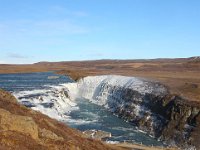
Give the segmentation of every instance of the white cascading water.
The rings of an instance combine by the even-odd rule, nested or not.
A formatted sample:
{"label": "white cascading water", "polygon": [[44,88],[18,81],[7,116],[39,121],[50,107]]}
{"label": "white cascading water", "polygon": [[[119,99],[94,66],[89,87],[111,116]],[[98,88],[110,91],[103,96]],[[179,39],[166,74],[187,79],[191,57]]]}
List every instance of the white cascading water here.
{"label": "white cascading water", "polygon": [[68,114],[72,111],[78,109],[78,108],[75,102],[69,98],[68,93],[66,90],[64,85],[61,84],[57,86],[48,86],[48,88],[46,89],[41,89],[29,91],[27,91],[13,92],[13,95],[17,98],[19,102],[28,107],[30,107],[34,110],[39,111],[44,114],[48,115],[48,116],[56,119],[62,121],[69,119],[69,118]]}
{"label": "white cascading water", "polygon": [[[28,85],[25,84],[25,88],[27,86],[27,89],[18,91],[18,90],[12,92],[19,102],[26,106],[38,111],[58,120],[65,122],[73,126],[80,127],[83,129],[88,125],[89,129],[91,124],[97,126],[100,122],[100,127],[104,127],[105,120],[100,119],[102,116],[98,114],[98,111],[102,112],[101,108],[104,107],[109,111],[126,121],[128,121],[134,124],[141,130],[146,132],[150,135],[157,137],[157,136],[163,128],[167,121],[167,119],[163,117],[156,113],[160,110],[154,104],[169,94],[167,88],[159,83],[144,79],[140,78],[114,75],[104,75],[102,76],[92,76],[86,77],[82,79],[75,83],[69,83],[63,82],[64,84],[49,85],[45,85],[41,88],[36,88],[32,90],[28,90]],[[90,112],[90,109],[95,105],[89,103],[88,101],[103,107],[101,107],[94,108],[97,113]],[[135,130],[128,135],[129,136],[123,138],[127,139],[131,138],[135,139]],[[131,127],[126,127],[123,132],[124,133],[128,134],[127,129],[133,131],[132,126],[129,124]],[[112,130],[118,130],[118,126],[112,127],[105,128],[116,132]],[[24,80],[22,86],[20,83],[18,86],[19,89],[24,86],[25,80]],[[119,135],[114,138],[120,141],[119,137],[122,135]],[[38,78],[36,78],[37,84],[44,80],[38,81],[37,82]],[[89,117],[92,116],[92,120],[87,118]],[[84,105],[81,104],[80,101],[86,104]],[[111,119],[116,116],[111,115]],[[139,139],[143,141],[142,136]],[[81,117],[84,113],[85,117]],[[81,113],[78,115],[74,113]],[[104,108],[103,111],[107,112]],[[92,107],[88,107],[90,104]],[[88,116],[88,110],[90,114]],[[32,86],[34,87],[34,83]]]}
{"label": "white cascading water", "polygon": [[154,133],[153,129],[160,123],[156,116],[144,104],[146,100],[145,100],[144,96],[147,94],[160,95],[164,95],[167,91],[165,87],[157,83],[145,80],[140,78],[120,76],[116,75],[105,75],[101,76],[92,76],[86,77],[82,79],[75,83],[69,83],[61,84],[57,86],[50,86],[46,89],[40,90],[26,91],[14,92],[13,94],[15,95],[19,102],[33,109],[41,112],[51,117],[59,120],[64,121],[70,120],[70,112],[79,108],[76,104],[75,98],[83,98],[87,99],[92,103],[105,107],[105,108],[128,121],[132,121],[133,122],[139,119],[144,118],[146,122],[150,122],[150,127],[143,130],[149,131],[153,134]]}
{"label": "white cascading water", "polygon": [[116,75],[104,75],[102,76],[92,76],[86,77],[80,80],[76,83],[71,83],[65,85],[69,92],[69,96],[74,99],[83,97],[84,98],[95,104],[102,106],[106,108],[117,115],[122,115],[122,119],[124,114],[129,114],[125,116],[131,116],[128,119],[124,117],[125,120],[134,122],[136,120],[143,119],[144,117],[145,122],[150,122],[148,129],[143,129],[149,132],[154,136],[154,128],[160,124],[159,119],[157,119],[157,115],[152,113],[150,109],[149,109],[144,105],[145,101],[148,103],[144,96],[147,94],[152,94],[156,96],[163,95],[167,94],[167,89],[162,85],[158,83],[145,80],[140,78],[120,76]]}

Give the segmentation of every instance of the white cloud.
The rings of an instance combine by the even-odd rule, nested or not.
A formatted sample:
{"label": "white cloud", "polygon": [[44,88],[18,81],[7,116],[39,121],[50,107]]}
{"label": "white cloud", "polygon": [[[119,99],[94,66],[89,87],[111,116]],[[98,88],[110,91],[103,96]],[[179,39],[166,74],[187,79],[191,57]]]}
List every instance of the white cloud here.
{"label": "white cloud", "polygon": [[9,53],[8,52],[7,57],[11,58],[20,59],[25,59],[29,57],[16,53]]}

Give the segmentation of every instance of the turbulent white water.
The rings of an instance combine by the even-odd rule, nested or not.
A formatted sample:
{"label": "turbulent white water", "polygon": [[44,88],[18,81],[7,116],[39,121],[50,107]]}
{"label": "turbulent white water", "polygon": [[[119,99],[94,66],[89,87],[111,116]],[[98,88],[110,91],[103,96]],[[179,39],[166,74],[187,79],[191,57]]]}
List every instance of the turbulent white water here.
{"label": "turbulent white water", "polygon": [[[80,120],[76,120],[70,119],[69,114],[73,111],[79,109],[77,105],[75,100],[78,98],[84,98],[95,104],[102,106],[118,115],[120,114],[119,111],[131,115],[133,120],[143,118],[145,113],[146,121],[151,121],[152,127],[159,123],[155,115],[147,108],[146,108],[144,104],[146,100],[144,99],[145,94],[149,94],[160,95],[166,93],[166,88],[161,85],[157,83],[138,78],[113,75],[105,75],[103,76],[92,76],[86,77],[80,80],[76,83],[69,83],[47,86],[42,89],[38,89],[26,91],[19,91],[13,92],[19,102],[33,109],[41,112],[53,118],[63,121],[82,123],[86,123],[88,121]],[[131,119],[127,121],[132,121]]]}
{"label": "turbulent white water", "polygon": [[24,105],[63,122],[82,131],[94,129],[106,131],[112,133],[112,137],[107,140],[112,141],[119,141],[117,142],[126,141],[135,143],[143,143],[147,145],[161,145],[163,144],[141,132],[131,124],[128,123],[119,118],[111,112],[113,112],[118,115],[119,113],[115,113],[119,108],[124,111],[130,112],[136,116],[141,116],[145,112],[149,112],[150,118],[153,118],[150,111],[140,103],[145,101],[143,97],[146,93],[153,93],[157,95],[165,93],[165,88],[156,83],[152,84],[152,83],[139,78],[119,76],[112,75],[104,76],[87,77],[75,83],[67,77],[56,75],[57,78],[49,78],[55,75],[50,72],[48,73],[13,74],[8,74],[0,75],[0,87],[13,93],[19,102]]}
{"label": "turbulent white water", "polygon": [[158,114],[156,113],[153,101],[165,97],[168,93],[167,88],[158,83],[140,78],[114,75],[92,76],[86,77],[80,80],[76,83],[69,78],[68,77],[56,75],[52,73],[33,73],[29,74],[8,74],[0,75],[0,87],[13,93],[19,102],[24,105],[58,120],[62,121],[67,124],[82,131],[94,129],[106,131],[112,133],[112,137],[107,140],[120,142],[125,141],[133,143],[140,143],[142,142],[146,145],[162,145],[162,143],[146,135],[147,132],[149,135],[154,136],[161,131],[167,120]]}
{"label": "turbulent white water", "polygon": [[48,86],[48,88],[41,90],[42,89],[27,91],[13,92],[13,95],[17,98],[19,102],[28,107],[30,107],[34,110],[40,111],[40,112],[45,114],[51,117],[59,120],[64,121],[67,119],[69,119],[69,113],[74,110],[78,109],[78,108],[77,104],[68,97],[68,91],[66,91],[65,86],[60,84],[61,85],[55,86]]}
{"label": "turbulent white water", "polygon": [[143,119],[148,125],[142,129],[154,135],[154,129],[160,125],[160,120],[157,115],[152,113],[151,110],[145,105],[150,102],[144,97],[148,94],[152,94],[155,96],[163,95],[167,93],[167,89],[161,84],[145,80],[140,78],[120,76],[114,75],[105,75],[103,76],[92,76],[86,77],[78,81],[78,83],[71,83],[65,85],[69,92],[70,97],[73,97],[73,99],[82,97],[87,99],[93,103],[104,107],[117,115],[121,115],[121,117],[128,121],[135,122],[141,119]]}
{"label": "turbulent white water", "polygon": [[105,75],[101,76],[89,76],[84,78],[78,82],[79,94],[86,96],[91,96],[91,94],[94,95],[100,92],[101,91],[96,91],[96,90],[104,88],[105,89],[104,93],[105,92],[109,90],[109,87],[102,87],[106,85],[108,86],[112,86],[112,88],[118,88],[122,87],[125,89],[132,89],[142,94],[149,93],[154,93],[155,95],[163,93],[166,89],[162,86],[158,84],[151,84],[151,82],[140,78],[123,76],[115,75]]}
{"label": "turbulent white water", "polygon": [[[166,93],[166,88],[160,84],[151,82],[146,80],[134,77],[130,77],[114,75],[106,75],[102,76],[92,76],[86,77],[82,79],[77,84],[75,83],[70,84],[75,86],[73,87],[77,88],[76,93],[76,95],[74,94],[72,95],[79,96],[84,97],[95,101],[93,102],[98,103],[101,105],[108,105],[108,100],[110,100],[110,96],[116,96],[113,98],[122,98],[120,94],[116,93],[110,93],[110,91],[117,91],[123,89],[130,89],[136,91],[141,94],[143,95],[147,93],[153,93],[154,95],[158,95]],[[69,89],[72,87],[70,85]]]}

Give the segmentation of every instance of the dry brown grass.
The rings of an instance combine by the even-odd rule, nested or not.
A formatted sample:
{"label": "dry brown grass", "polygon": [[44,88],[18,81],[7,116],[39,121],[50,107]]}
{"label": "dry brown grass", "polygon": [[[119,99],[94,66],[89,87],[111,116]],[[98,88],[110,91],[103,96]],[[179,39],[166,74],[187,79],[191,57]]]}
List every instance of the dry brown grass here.
{"label": "dry brown grass", "polygon": [[128,150],[179,150],[176,148],[165,148],[161,147],[147,146],[136,144],[122,143],[121,144],[117,144],[111,145],[109,146],[116,146],[127,149]]}
{"label": "dry brown grass", "polygon": [[190,100],[195,101],[200,101],[200,61],[196,59],[192,58],[184,59],[167,59],[145,60],[110,60],[88,61],[66,62],[51,62],[53,63],[47,62],[39,63],[31,65],[0,65],[0,73],[10,73],[33,72],[57,71],[63,74],[67,74],[71,76],[75,79],[77,79],[83,76],[91,75],[114,74],[129,76],[143,77],[148,78],[152,80],[157,80],[169,87],[169,88],[172,93],[178,94]]}
{"label": "dry brown grass", "polygon": [[[192,101],[196,101],[200,102],[200,61],[193,61],[190,59],[174,59],[170,60],[134,60],[120,61],[112,60],[96,61],[74,62],[67,62],[41,63],[30,65],[0,65],[0,73],[15,73],[34,72],[57,71],[62,74],[69,75],[75,79],[89,75],[115,74],[122,75],[130,76],[143,77],[147,78],[151,80],[155,80],[159,81],[169,87],[170,91],[173,93],[178,94]],[[49,144],[52,145],[61,145],[65,144],[72,148],[76,149],[76,145],[81,145],[85,149],[89,148],[96,149],[117,149],[117,147],[125,149],[158,150],[161,148],[147,147],[139,145],[120,144],[116,147],[113,145],[109,146],[109,147],[99,142],[93,140],[82,138],[80,133],[78,131],[71,129],[63,124],[56,121],[46,116],[36,112],[30,110],[16,103],[8,100],[14,99],[10,95],[1,97],[0,98],[0,107],[9,111],[14,114],[28,116],[33,118],[38,125],[42,128],[47,128],[58,135],[64,137],[67,143],[58,143],[50,141]],[[14,137],[22,139],[17,141],[20,145],[24,140],[28,147],[32,139],[28,140],[28,138],[21,135],[11,133],[7,133],[5,140],[9,140],[10,134]],[[36,149],[42,145],[35,145]],[[0,149],[4,148],[1,144]],[[6,99],[6,101],[2,100]]]}
{"label": "dry brown grass", "polygon": [[[1,128],[0,137],[0,150],[30,150],[67,150],[65,149],[74,150],[139,150],[137,149],[144,150],[161,150],[161,148],[157,147],[150,147],[142,145],[132,144],[122,144],[112,145],[104,143],[103,142],[91,139],[85,139],[82,133],[65,125],[38,112],[37,112],[18,104],[15,98],[10,94],[0,89],[0,109],[10,112],[10,116],[16,116],[24,118],[28,117],[32,119],[37,127],[41,129],[45,129],[53,133],[62,138],[61,140],[55,139],[48,139],[47,137],[43,137],[39,136],[35,139],[29,135],[24,132],[23,127],[19,130],[12,129],[11,131],[10,128],[11,126],[15,126],[15,121],[5,130],[2,128],[2,124],[1,119],[4,118],[4,122],[6,118],[1,113],[0,124],[0,130]],[[164,149],[165,150],[176,150],[174,149],[168,149]],[[26,125],[25,121],[23,125]]]}
{"label": "dry brown grass", "polygon": [[[35,126],[39,129],[45,129],[53,133],[62,138],[61,140],[55,139],[50,139],[47,137],[39,136],[35,139],[30,135],[26,133],[32,134],[32,132],[25,132],[26,122],[22,123],[14,124],[17,122],[13,120],[13,123],[8,125],[6,130],[3,123],[8,119],[7,124],[9,123],[9,119],[1,113],[0,120],[0,148],[5,150],[9,149],[16,150],[64,150],[68,149],[71,150],[89,150],[87,149],[96,150],[106,150],[123,149],[116,147],[111,147],[99,141],[84,138],[81,132],[71,128],[62,123],[50,118],[47,116],[40,113],[27,108],[17,103],[16,99],[7,92],[0,90],[0,109],[4,110],[9,113],[9,115],[13,117],[26,118],[27,116],[27,125],[29,124],[30,118],[34,121]],[[21,129],[17,128],[21,124]],[[4,122],[1,122],[3,118]],[[15,128],[12,127],[15,126]],[[24,124],[24,129],[23,127]]]}

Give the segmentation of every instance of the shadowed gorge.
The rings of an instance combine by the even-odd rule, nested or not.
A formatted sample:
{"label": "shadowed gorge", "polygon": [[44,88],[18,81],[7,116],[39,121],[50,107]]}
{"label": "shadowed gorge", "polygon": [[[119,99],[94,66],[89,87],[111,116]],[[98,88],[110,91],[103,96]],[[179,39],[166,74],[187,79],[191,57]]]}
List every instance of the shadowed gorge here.
{"label": "shadowed gorge", "polygon": [[199,103],[195,102],[191,102],[176,95],[170,94],[165,86],[158,83],[142,79],[131,77],[115,76],[109,75],[111,76],[100,76],[88,77],[80,79],[77,84],[77,88],[76,93],[69,88],[69,94],[70,92],[77,97],[83,97],[96,104],[104,107],[121,118],[132,123],[142,130],[147,132],[147,133],[165,141],[166,142],[171,145],[175,144],[181,147],[187,147],[193,144],[197,149],[200,148],[199,141],[199,127],[200,108]]}

